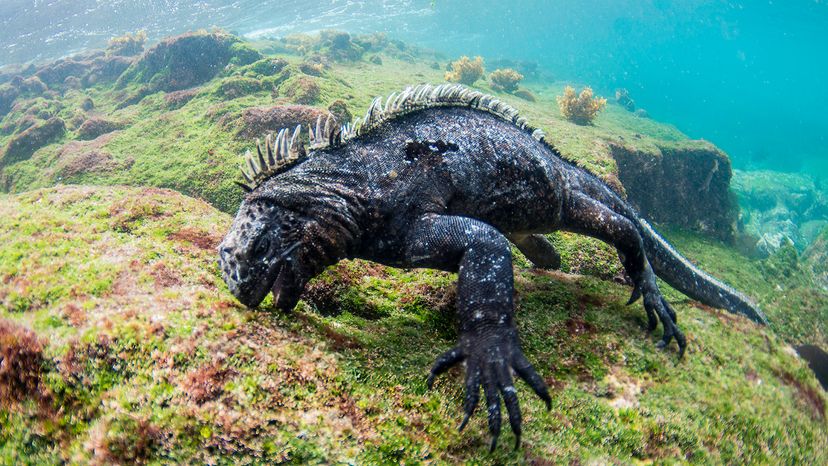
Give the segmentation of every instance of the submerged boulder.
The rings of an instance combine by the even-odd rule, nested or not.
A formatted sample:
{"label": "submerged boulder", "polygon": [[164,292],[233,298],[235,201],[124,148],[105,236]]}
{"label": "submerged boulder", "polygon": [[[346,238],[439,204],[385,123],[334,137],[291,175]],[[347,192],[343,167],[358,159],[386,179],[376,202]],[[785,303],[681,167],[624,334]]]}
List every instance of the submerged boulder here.
{"label": "submerged boulder", "polygon": [[729,190],[729,184],[732,176],[730,160],[726,154],[713,145],[705,142],[698,142],[690,145],[661,146],[655,151],[645,152],[631,149],[621,144],[610,144],[610,150],[618,166],[618,176],[631,202],[643,217],[658,223],[666,223],[707,233],[722,239],[731,239],[734,233],[739,209]]}
{"label": "submerged boulder", "polygon": [[314,125],[319,117],[326,118],[332,113],[313,107],[301,105],[282,105],[270,107],[256,107],[247,109],[242,112],[240,121],[226,119],[222,121],[224,126],[238,126],[237,135],[244,138],[259,137],[270,132],[276,131],[282,128],[293,128],[300,124],[304,126]]}
{"label": "submerged boulder", "polygon": [[164,91],[173,91],[190,88],[204,83],[212,79],[229,64],[246,65],[261,59],[261,54],[243,44],[239,38],[223,32],[194,32],[166,39],[148,50],[122,74],[117,83],[118,87],[124,87],[131,83],[148,84],[149,92]]}
{"label": "submerged boulder", "polygon": [[745,230],[759,239],[759,252],[765,255],[771,254],[789,241],[800,251],[805,250],[828,224],[828,196],[820,189],[811,176],[803,174],[768,171],[742,171],[736,170],[734,174],[733,189],[739,200]]}
{"label": "submerged boulder", "polygon": [[64,135],[66,128],[65,123],[60,117],[53,117],[43,123],[31,127],[22,132],[11,139],[0,157],[0,167],[28,158],[37,150],[55,141]]}
{"label": "submerged boulder", "polygon": [[94,139],[100,136],[123,128],[123,124],[102,118],[94,117],[83,122],[77,131],[79,140],[89,140]]}

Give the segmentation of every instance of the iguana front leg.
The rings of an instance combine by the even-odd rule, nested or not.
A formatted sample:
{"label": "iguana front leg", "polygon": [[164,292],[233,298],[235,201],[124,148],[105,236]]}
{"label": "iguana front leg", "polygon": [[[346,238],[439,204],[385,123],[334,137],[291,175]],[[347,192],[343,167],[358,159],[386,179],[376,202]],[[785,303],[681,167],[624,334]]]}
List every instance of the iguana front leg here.
{"label": "iguana front leg", "polygon": [[549,406],[551,400],[545,383],[522,353],[514,323],[513,274],[509,244],[505,237],[489,225],[469,218],[430,214],[420,218],[409,231],[405,253],[407,265],[414,267],[427,267],[459,272],[457,306],[459,322],[459,344],[438,357],[428,378],[429,389],[437,376],[462,361],[466,362],[464,416],[460,429],[466,426],[478,403],[481,385],[485,394],[492,451],[496,446],[501,427],[500,398],[505,402],[511,427],[516,437],[516,448],[519,444],[521,432],[521,414],[511,374],[512,368]]}
{"label": "iguana front leg", "polygon": [[676,324],[676,316],[675,312],[660,292],[656,281],[656,277],[644,251],[643,241],[639,231],[630,219],[614,211],[607,206],[584,194],[573,193],[564,206],[564,220],[563,228],[597,238],[614,245],[628,274],[632,278],[635,287],[629,305],[642,295],[649,322],[649,329],[654,330],[657,324],[656,317],[660,320],[664,329],[662,339],[656,346],[665,348],[674,337],[678,343],[680,357],[684,354],[686,343],[685,337]]}

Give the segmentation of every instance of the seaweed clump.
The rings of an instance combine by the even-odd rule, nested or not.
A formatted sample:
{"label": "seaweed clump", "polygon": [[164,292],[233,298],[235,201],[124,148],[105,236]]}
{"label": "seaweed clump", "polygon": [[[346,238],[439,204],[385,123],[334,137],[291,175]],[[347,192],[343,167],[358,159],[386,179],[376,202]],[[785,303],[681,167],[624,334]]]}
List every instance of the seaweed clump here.
{"label": "seaweed clump", "polygon": [[572,86],[566,86],[563,95],[556,98],[562,116],[572,122],[581,125],[587,125],[591,123],[600,111],[606,107],[606,99],[598,97],[593,98],[593,92],[590,87],[586,87],[578,94]]}
{"label": "seaweed clump", "polygon": [[445,74],[445,80],[452,82],[458,82],[467,85],[471,85],[483,76],[484,70],[483,59],[479,56],[472,60],[467,56],[462,56],[460,59],[451,63],[451,70]]}
{"label": "seaweed clump", "polygon": [[133,34],[129,33],[110,39],[105,52],[109,55],[129,57],[139,55],[144,51],[144,47],[147,40],[147,35],[145,30],[140,30]]}
{"label": "seaweed clump", "polygon": [[512,93],[518,90],[518,83],[524,79],[524,76],[515,70],[510,68],[506,68],[502,69],[498,69],[492,72],[489,76],[492,86],[495,90],[510,93]]}
{"label": "seaweed clump", "polygon": [[13,403],[22,401],[38,392],[43,361],[43,343],[35,333],[8,320],[2,319],[0,323],[0,408],[9,409]]}

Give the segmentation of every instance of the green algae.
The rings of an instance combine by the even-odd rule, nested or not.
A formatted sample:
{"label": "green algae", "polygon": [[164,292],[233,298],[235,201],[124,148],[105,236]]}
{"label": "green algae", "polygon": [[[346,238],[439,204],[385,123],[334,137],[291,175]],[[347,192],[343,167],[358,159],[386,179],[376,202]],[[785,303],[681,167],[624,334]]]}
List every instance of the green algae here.
{"label": "green algae", "polygon": [[[296,81],[308,80],[318,86],[313,104],[365,110],[372,99],[417,82],[442,83],[444,73],[406,51],[378,51],[382,65],[366,61],[333,61],[316,77],[301,72],[302,58],[286,53],[283,45],[262,43],[260,49],[282,47],[278,55],[260,59],[248,52],[196,89],[182,106],[170,106],[163,92],[151,92],[145,83],[122,79],[122,90],[106,84],[66,91],[57,99],[38,99],[2,119],[3,126],[21,119],[29,107],[34,118],[58,116],[69,123],[64,138],[1,170],[0,187],[21,194],[0,197],[0,316],[31,328],[48,340],[42,388],[53,400],[45,407],[31,400],[0,414],[0,462],[254,463],[259,461],[309,463],[527,463],[560,462],[825,463],[825,398],[807,367],[791,353],[790,343],[827,343],[828,294],[813,285],[810,263],[789,252],[764,260],[746,258],[727,245],[696,234],[665,228],[669,239],[699,265],[756,299],[772,321],[769,329],[700,305],[667,288],[690,343],[685,359],[653,348],[660,332],[645,334],[646,317],[639,305],[622,306],[629,294],[613,248],[597,241],[565,233],[549,235],[562,255],[562,272],[536,271],[516,252],[519,327],[524,350],[554,392],[549,413],[525,386],[518,387],[524,415],[524,449],[515,453],[505,447],[488,456],[486,422],[479,413],[463,434],[457,433],[463,397],[461,370],[452,370],[427,392],[424,375],[436,356],[455,343],[454,275],[431,271],[391,269],[360,261],[345,261],[314,280],[297,309],[288,315],[264,305],[264,312],[243,310],[220,280],[213,252],[229,221],[243,194],[233,184],[241,154],[252,145],[227,124],[248,107],[294,103]],[[527,83],[536,102],[496,92],[481,80],[477,87],[519,108],[529,121],[541,127],[567,158],[612,182],[619,173],[611,152],[614,145],[658,157],[663,151],[707,149],[710,143],[690,140],[671,125],[636,117],[612,102],[591,126],[578,126],[561,119],[554,101],[565,84]],[[98,115],[126,123],[123,129],[64,150],[78,128],[70,122]],[[109,156],[69,174],[63,169],[78,153],[104,153]],[[56,182],[107,187],[52,187]],[[0,145],[6,145],[15,132],[0,135]],[[87,98],[95,108],[77,113]]]}
{"label": "green algae", "polygon": [[[678,361],[675,350],[659,351],[653,346],[659,335],[645,334],[646,317],[640,306],[623,306],[630,289],[599,278],[517,267],[517,320],[525,352],[552,388],[552,410],[547,412],[526,386],[518,386],[524,413],[524,448],[516,452],[504,446],[491,455],[485,453],[487,426],[479,414],[462,434],[456,431],[462,403],[462,371],[452,370],[438,380],[434,391],[427,391],[424,378],[433,359],[456,340],[452,299],[456,276],[435,271],[390,269],[361,261],[344,261],[313,281],[304,301],[290,314],[271,309],[267,301],[260,311],[245,310],[236,303],[219,278],[212,251],[231,218],[204,204],[171,191],[148,188],[59,187],[0,198],[0,214],[11,220],[0,225],[0,317],[33,328],[47,343],[41,389],[53,401],[45,406],[29,401],[0,413],[0,458],[38,462],[255,462],[260,460],[322,463],[475,462],[488,463],[686,461],[695,463],[760,462],[820,463],[826,460],[825,398],[809,370],[779,336],[746,320],[676,299],[677,313],[690,342],[685,359]],[[712,249],[696,237],[670,236],[691,253]],[[27,308],[13,309],[7,303],[22,286],[34,300]],[[36,241],[25,241],[20,232],[28,232]],[[735,278],[722,267],[725,279]]]}

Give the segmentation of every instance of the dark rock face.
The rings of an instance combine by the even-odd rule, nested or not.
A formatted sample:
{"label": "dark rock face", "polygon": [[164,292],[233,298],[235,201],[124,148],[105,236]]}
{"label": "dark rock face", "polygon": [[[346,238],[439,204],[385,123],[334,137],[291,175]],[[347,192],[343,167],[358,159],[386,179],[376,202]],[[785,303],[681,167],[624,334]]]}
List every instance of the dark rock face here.
{"label": "dark rock face", "polygon": [[828,391],[828,353],[817,346],[813,345],[803,345],[796,348],[797,352],[803,359],[807,361],[810,367],[814,372],[817,379],[825,390]]}
{"label": "dark rock face", "polygon": [[149,92],[182,90],[202,84],[212,79],[229,64],[247,65],[263,58],[259,53],[243,45],[237,37],[222,33],[190,33],[164,40],[148,50],[122,74],[117,84],[121,88],[130,83],[147,83]]}
{"label": "dark rock face", "polygon": [[240,128],[237,133],[241,137],[249,138],[260,137],[268,133],[276,131],[282,128],[294,128],[298,125],[315,125],[318,117],[327,118],[330,113],[317,108],[299,105],[287,105],[285,106],[263,107],[255,107],[244,110],[241,117]]}
{"label": "dark rock face", "polygon": [[65,122],[60,118],[54,117],[41,124],[30,127],[10,140],[0,160],[0,167],[7,165],[14,162],[28,158],[37,150],[57,140],[65,133],[66,129]]}
{"label": "dark rock face", "polygon": [[658,155],[630,150],[621,145],[611,145],[611,152],[618,165],[618,174],[630,201],[644,218],[659,223],[667,223],[686,228],[707,233],[724,240],[732,240],[738,216],[738,207],[728,188],[732,174],[730,161],[727,155],[711,144],[705,146],[661,148]]}
{"label": "dark rock face", "polygon": [[123,127],[122,123],[115,122],[100,118],[93,117],[85,121],[78,129],[78,139],[83,140],[91,140],[103,135],[117,130]]}

